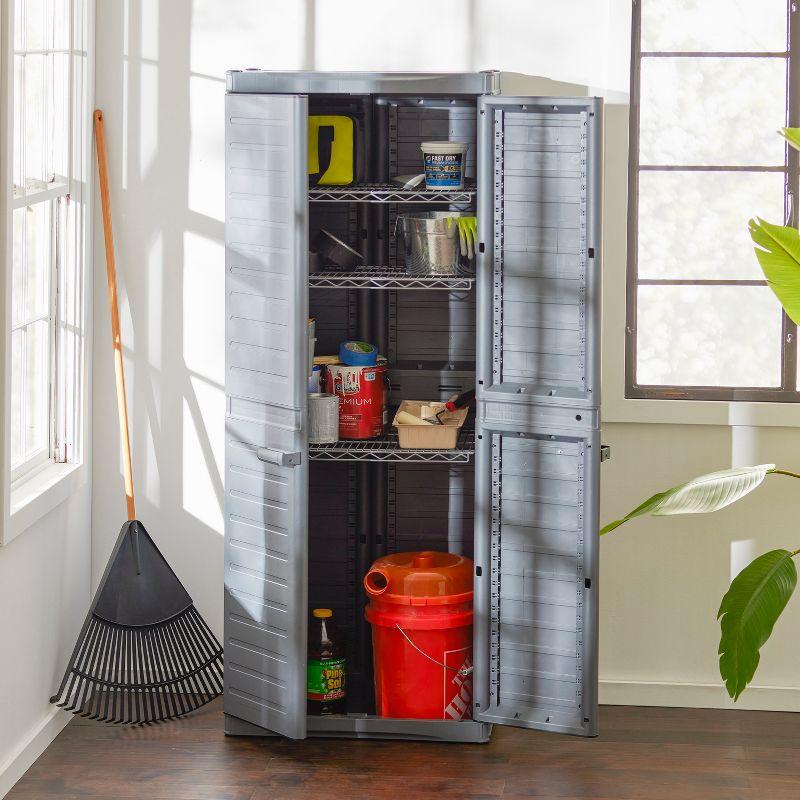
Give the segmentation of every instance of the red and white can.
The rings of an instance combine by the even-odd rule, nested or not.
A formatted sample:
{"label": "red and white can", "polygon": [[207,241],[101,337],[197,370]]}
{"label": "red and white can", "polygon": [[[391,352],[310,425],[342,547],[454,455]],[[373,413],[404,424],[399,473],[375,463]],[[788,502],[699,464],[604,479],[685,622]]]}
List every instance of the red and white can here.
{"label": "red and white can", "polygon": [[340,398],[339,409],[339,439],[367,439],[383,435],[388,421],[387,410],[387,401],[386,364],[379,364],[375,366],[360,366],[328,365],[325,377],[326,392],[333,394]]}

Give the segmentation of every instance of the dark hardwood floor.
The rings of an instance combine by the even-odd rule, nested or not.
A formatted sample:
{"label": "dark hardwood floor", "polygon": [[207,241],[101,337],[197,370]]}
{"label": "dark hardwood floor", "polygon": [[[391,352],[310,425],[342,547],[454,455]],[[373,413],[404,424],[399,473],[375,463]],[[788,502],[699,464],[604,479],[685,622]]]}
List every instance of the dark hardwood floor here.
{"label": "dark hardwood floor", "polygon": [[89,798],[168,800],[348,800],[354,798],[401,800],[508,798],[514,797],[655,800],[798,800],[800,796],[800,714],[627,707],[601,707],[601,737],[589,740],[495,726],[491,744],[471,745],[312,739],[296,743],[286,740],[226,738],[223,734],[221,703],[219,699],[187,720],[145,729],[127,729],[74,719],[8,795],[6,800],[85,800]]}

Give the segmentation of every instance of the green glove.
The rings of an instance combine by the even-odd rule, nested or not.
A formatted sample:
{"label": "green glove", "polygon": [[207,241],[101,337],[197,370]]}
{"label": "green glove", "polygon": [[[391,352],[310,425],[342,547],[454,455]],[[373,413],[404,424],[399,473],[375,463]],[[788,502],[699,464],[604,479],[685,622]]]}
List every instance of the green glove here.
{"label": "green glove", "polygon": [[477,240],[477,217],[473,216],[452,217],[447,219],[448,230],[450,229],[454,221],[458,229],[460,244],[461,255],[471,259],[473,258],[476,248]]}

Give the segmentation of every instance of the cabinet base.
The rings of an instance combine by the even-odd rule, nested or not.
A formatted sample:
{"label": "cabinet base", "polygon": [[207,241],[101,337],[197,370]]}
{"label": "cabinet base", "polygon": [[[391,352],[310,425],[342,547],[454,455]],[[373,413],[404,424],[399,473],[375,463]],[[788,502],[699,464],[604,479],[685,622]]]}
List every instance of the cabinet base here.
{"label": "cabinet base", "polygon": [[[386,739],[467,743],[484,743],[490,740],[492,724],[471,721],[392,719],[363,715],[307,717],[307,737]],[[278,734],[231,715],[225,714],[225,734],[236,736],[274,736]]]}

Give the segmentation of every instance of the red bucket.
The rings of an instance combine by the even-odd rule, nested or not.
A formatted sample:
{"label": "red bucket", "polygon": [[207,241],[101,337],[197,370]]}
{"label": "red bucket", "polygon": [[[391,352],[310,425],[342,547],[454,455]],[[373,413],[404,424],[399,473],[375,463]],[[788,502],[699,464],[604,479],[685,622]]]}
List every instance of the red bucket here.
{"label": "red bucket", "polygon": [[340,397],[339,412],[339,439],[366,439],[380,436],[384,433],[387,422],[387,407],[386,364],[380,362],[377,366],[362,366],[328,365],[326,372],[326,392]]}
{"label": "red bucket", "polygon": [[376,705],[376,713],[381,716],[399,718],[460,720],[472,718],[472,688],[473,562],[464,556],[430,551],[390,554],[375,561],[363,582],[370,600],[365,615],[372,628]]}

